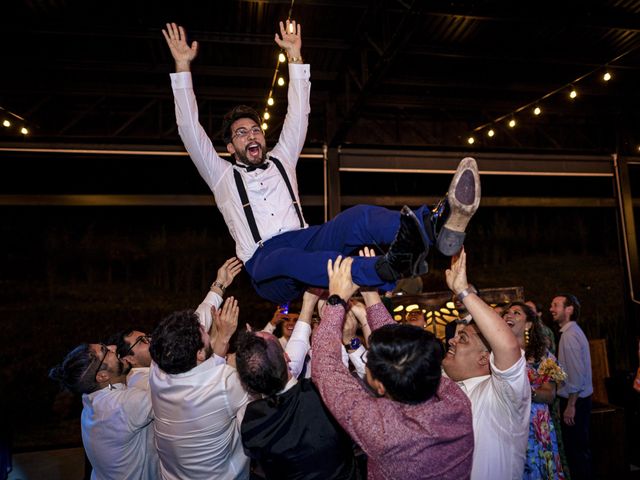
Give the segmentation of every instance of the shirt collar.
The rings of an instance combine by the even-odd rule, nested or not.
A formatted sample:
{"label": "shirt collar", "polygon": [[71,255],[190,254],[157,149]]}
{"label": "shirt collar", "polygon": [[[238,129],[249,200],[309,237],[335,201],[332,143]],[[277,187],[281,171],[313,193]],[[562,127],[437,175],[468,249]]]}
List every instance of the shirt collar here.
{"label": "shirt collar", "polygon": [[574,323],[575,325],[575,321],[568,321],[564,326],[560,328],[560,332],[562,333],[566,332],[569,328],[571,328]]}
{"label": "shirt collar", "polygon": [[490,375],[483,375],[481,376],[473,377],[457,382],[457,383],[466,394],[468,395],[481,383],[490,377]]}

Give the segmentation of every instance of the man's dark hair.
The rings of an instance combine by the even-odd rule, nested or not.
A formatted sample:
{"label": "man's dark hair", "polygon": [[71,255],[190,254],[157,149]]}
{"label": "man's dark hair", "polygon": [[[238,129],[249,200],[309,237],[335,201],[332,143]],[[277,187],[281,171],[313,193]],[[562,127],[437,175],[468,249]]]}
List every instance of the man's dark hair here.
{"label": "man's dark hair", "polygon": [[466,325],[468,326],[473,325],[476,331],[476,334],[488,352],[491,352],[491,347],[485,336],[482,333],[476,323],[475,320],[471,319]]}
{"label": "man's dark hair", "polygon": [[197,352],[204,347],[201,334],[201,329],[198,315],[192,310],[174,312],[162,320],[153,331],[149,350],[152,360],[165,372],[169,374],[177,374],[186,372],[197,366]]}
{"label": "man's dark hair", "polygon": [[367,358],[367,365],[373,377],[382,383],[390,397],[399,402],[411,404],[416,404],[426,401],[434,395],[440,383],[441,375],[442,349],[434,335],[416,326],[395,324],[384,326],[374,331],[370,338],[370,348]]}
{"label": "man's dark hair", "polygon": [[227,144],[232,141],[232,136],[231,127],[234,122],[242,118],[248,118],[254,121],[258,126],[261,123],[260,116],[253,108],[245,105],[238,105],[225,114],[222,124],[222,134],[224,143]]}
{"label": "man's dark hair", "polygon": [[61,364],[54,367],[49,371],[48,377],[57,382],[64,388],[76,394],[88,394],[98,389],[98,385],[96,381],[96,373],[95,369],[100,361],[88,344],[85,343],[78,346],[68,353]]}
{"label": "man's dark hair", "polygon": [[240,332],[238,338],[236,357],[236,367],[241,381],[246,390],[253,394],[260,394],[268,396],[272,396],[285,388],[288,378],[288,366],[285,360],[282,347],[276,339],[267,340],[251,332]]}
{"label": "man's dark hair", "polygon": [[578,322],[579,318],[580,318],[581,306],[579,301],[575,295],[568,293],[560,293],[555,296],[558,297],[564,297],[564,304],[565,308],[573,305],[573,312],[570,318],[571,322],[572,321]]}

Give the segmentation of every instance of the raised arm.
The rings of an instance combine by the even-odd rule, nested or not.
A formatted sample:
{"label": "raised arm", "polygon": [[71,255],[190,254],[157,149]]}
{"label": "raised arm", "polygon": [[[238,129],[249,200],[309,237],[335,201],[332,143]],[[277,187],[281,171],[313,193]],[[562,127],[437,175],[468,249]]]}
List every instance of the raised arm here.
{"label": "raised arm", "polygon": [[466,271],[466,253],[463,248],[458,256],[452,257],[451,268],[446,271],[446,280],[449,287],[463,303],[467,310],[473,318],[479,330],[487,340],[493,353],[495,366],[501,370],[506,370],[516,363],[521,357],[521,352],[517,339],[505,321],[487,304],[475,293],[469,288]]}
{"label": "raised arm", "polygon": [[186,33],[183,27],[179,26],[174,23],[166,23],[166,30],[162,30],[163,35],[168,45],[175,62],[175,66],[176,72],[190,72],[190,63],[196,58],[198,51],[198,45],[197,41],[193,41],[191,45],[188,44],[186,38]]}
{"label": "raised arm", "polygon": [[222,303],[222,298],[226,290],[236,276],[242,269],[242,262],[235,257],[231,257],[223,263],[221,267],[217,270],[216,279],[211,286],[209,291],[203,301],[196,310],[201,323],[210,336],[214,337],[216,333],[216,328],[212,321],[212,311],[218,308]]}
{"label": "raised arm", "polygon": [[315,291],[310,289],[305,292],[303,296],[303,302],[299,316],[291,336],[286,346],[285,350],[289,358],[289,367],[293,376],[297,378],[303,368],[306,356],[310,348],[311,324],[313,313],[320,296]]}
{"label": "raised arm", "polygon": [[[361,288],[360,291],[366,306],[366,315],[368,324],[370,328],[370,332],[375,330],[386,324],[391,324],[395,323],[391,315],[382,302],[379,294],[376,288]],[[373,249],[368,247],[363,247],[363,249],[359,250],[359,256],[371,257],[375,257],[376,255]]]}
{"label": "raised arm", "polygon": [[190,46],[187,42],[186,33],[182,26],[172,23],[167,25],[167,29],[162,31],[175,62],[176,73],[171,74],[171,81],[175,104],[176,120],[180,137],[191,159],[194,163],[199,173],[215,195],[215,187],[226,169],[230,168],[230,163],[224,160],[215,152],[211,140],[199,122],[199,116],[198,105],[195,97],[190,70],[191,63],[196,57],[198,50],[198,43],[194,41]]}
{"label": "raised arm", "polygon": [[287,111],[279,139],[271,152],[272,156],[276,157],[291,168],[295,166],[305,142],[308,125],[308,116],[310,112],[309,98],[310,94],[310,68],[308,64],[304,64],[301,53],[301,25],[292,20],[285,23],[280,22],[280,35],[275,34],[275,41],[285,52],[288,59],[289,81],[287,97]]}
{"label": "raised arm", "polygon": [[217,335],[211,338],[211,344],[214,353],[218,356],[223,358],[226,356],[229,346],[229,342],[237,327],[239,312],[238,302],[232,297],[228,297],[221,309],[213,311],[213,321],[217,331]]}

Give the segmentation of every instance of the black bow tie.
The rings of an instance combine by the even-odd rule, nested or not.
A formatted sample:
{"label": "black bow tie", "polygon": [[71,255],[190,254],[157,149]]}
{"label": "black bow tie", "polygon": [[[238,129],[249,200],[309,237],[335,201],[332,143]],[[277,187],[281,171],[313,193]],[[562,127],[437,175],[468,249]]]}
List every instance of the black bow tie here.
{"label": "black bow tie", "polygon": [[265,162],[264,163],[257,165],[245,165],[237,163],[236,164],[237,166],[246,170],[247,172],[251,172],[256,170],[257,169],[265,170],[267,169],[269,164]]}

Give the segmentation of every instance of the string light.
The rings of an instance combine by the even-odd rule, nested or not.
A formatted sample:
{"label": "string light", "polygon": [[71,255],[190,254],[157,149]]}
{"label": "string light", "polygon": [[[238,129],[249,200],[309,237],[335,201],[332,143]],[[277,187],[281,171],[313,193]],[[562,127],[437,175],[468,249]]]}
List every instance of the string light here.
{"label": "string light", "polygon": [[278,56],[278,62],[280,63],[284,63],[286,61],[286,57],[284,53],[280,52]]}
{"label": "string light", "polygon": [[263,122],[261,126],[263,130],[267,130],[268,128],[268,124],[265,122]]}
{"label": "string light", "polygon": [[267,101],[267,103],[269,106],[273,106],[275,102],[274,101],[274,100],[270,95]]}
{"label": "string light", "polygon": [[267,111],[266,110],[263,116],[264,120],[269,120],[270,118],[270,113]]}
{"label": "string light", "polygon": [[495,133],[496,132],[492,129],[489,129],[487,133],[488,136],[490,137],[494,137]]}
{"label": "string light", "polygon": [[285,85],[285,81],[283,77],[279,77],[277,81],[277,83],[279,86],[283,86]]}
{"label": "string light", "polygon": [[[533,114],[537,116],[542,113],[542,109],[540,105],[543,101],[555,95],[569,90],[568,95],[571,100],[577,99],[578,93],[575,85],[588,77],[595,75],[601,76],[602,81],[608,82],[614,77],[609,67],[626,56],[640,48],[640,44],[637,44],[604,64],[599,66],[571,81],[547,93],[541,97],[521,106],[510,112],[496,118],[476,127],[471,131],[475,133],[480,132],[492,126],[508,119],[508,127],[513,128],[517,125],[513,116],[528,109],[533,109]],[[489,137],[494,136],[489,133],[492,129],[486,132]]]}
{"label": "string light", "polygon": [[474,136],[473,138],[472,136],[467,139],[467,143],[471,145],[475,143],[475,141]]}
{"label": "string light", "polygon": [[22,135],[26,135],[29,133],[29,129],[27,127],[27,121],[23,117],[0,106],[0,112],[2,112],[1,116],[5,118],[2,119],[2,126],[6,128],[11,128],[15,124],[16,128]]}

